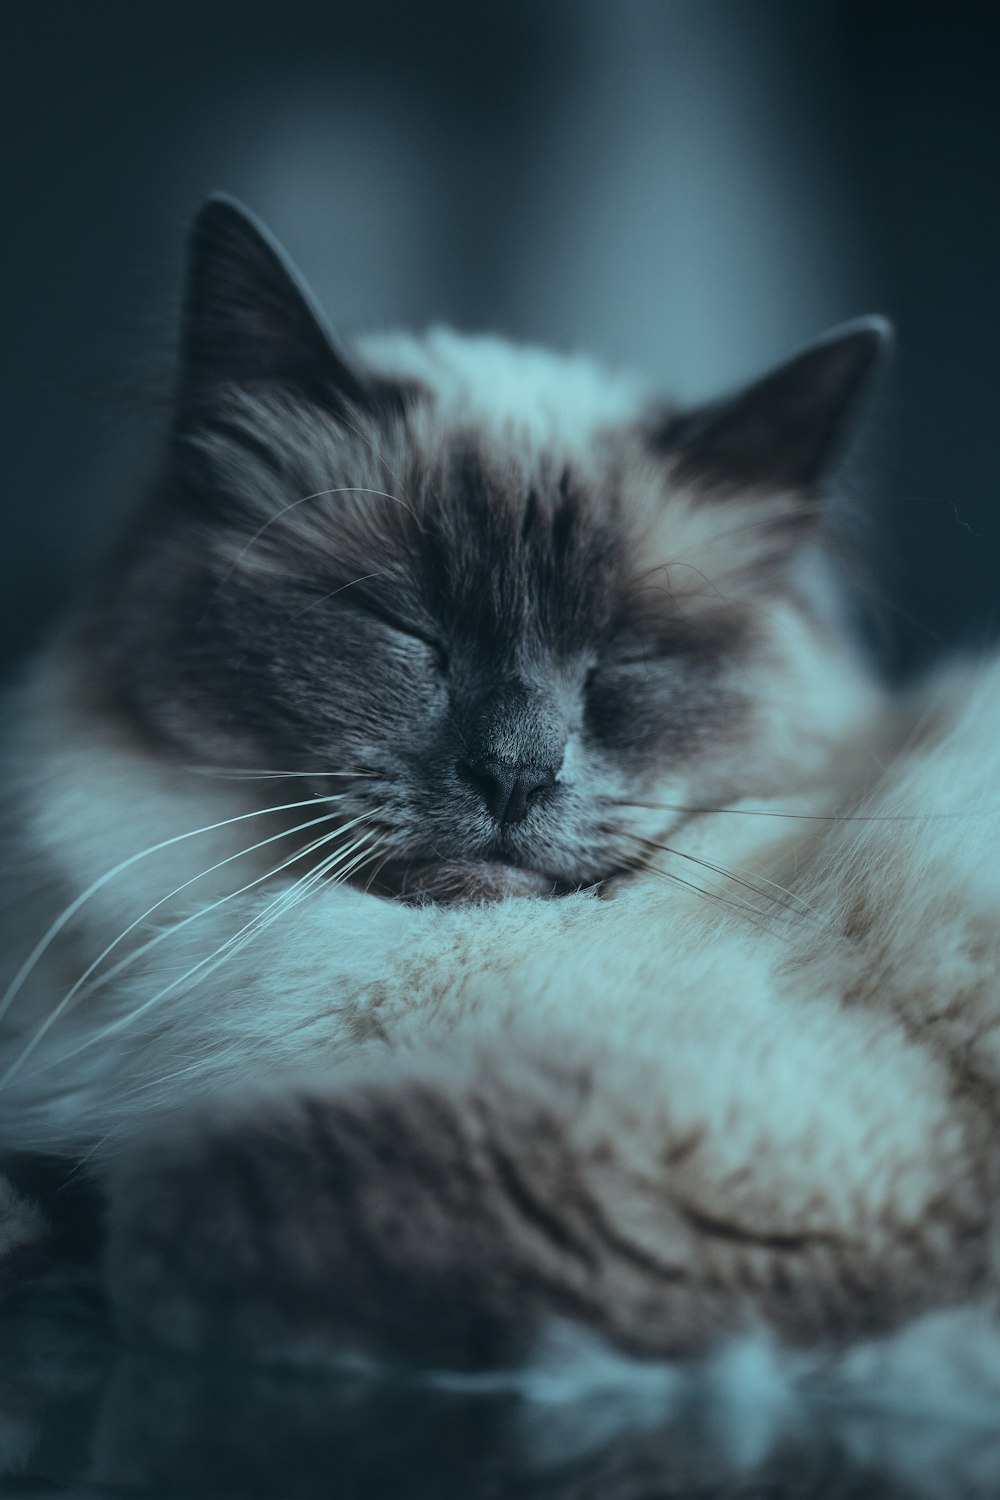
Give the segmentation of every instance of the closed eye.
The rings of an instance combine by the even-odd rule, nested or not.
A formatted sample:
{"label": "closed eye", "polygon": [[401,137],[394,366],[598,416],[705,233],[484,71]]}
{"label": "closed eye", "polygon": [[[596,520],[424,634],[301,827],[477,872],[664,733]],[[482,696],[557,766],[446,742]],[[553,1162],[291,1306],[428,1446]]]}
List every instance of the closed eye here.
{"label": "closed eye", "polygon": [[610,668],[619,668],[642,667],[647,666],[661,654],[652,649],[643,652],[609,658],[603,665]]}
{"label": "closed eye", "polygon": [[600,672],[643,668],[648,670],[675,662],[689,653],[693,645],[697,644],[689,632],[674,628],[669,632],[651,632],[645,636],[636,631],[627,631],[618,643],[611,642],[592,667],[588,679]]}
{"label": "closed eye", "polygon": [[443,672],[447,672],[449,665],[449,655],[441,641],[421,628],[401,619],[383,605],[366,598],[357,605],[397,634],[420,642],[434,653]]}
{"label": "closed eye", "polygon": [[589,687],[600,675],[620,670],[647,668],[657,660],[658,653],[653,649],[605,657],[591,667],[587,675],[586,682]]}

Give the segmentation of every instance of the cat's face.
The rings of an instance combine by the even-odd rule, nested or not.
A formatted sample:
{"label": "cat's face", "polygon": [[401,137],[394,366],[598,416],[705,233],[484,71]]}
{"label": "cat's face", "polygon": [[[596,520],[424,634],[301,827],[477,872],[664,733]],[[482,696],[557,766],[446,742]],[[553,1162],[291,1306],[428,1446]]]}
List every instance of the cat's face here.
{"label": "cat's face", "polygon": [[[794,560],[816,523],[816,477],[885,333],[876,323],[856,324],[726,404],[680,417],[584,364],[452,335],[367,341],[349,362],[335,349],[275,248],[231,204],[212,203],[197,228],[177,419],[168,474],[126,553],[105,614],[115,690],[135,722],[191,765],[298,773],[325,794],[335,772],[345,822],[361,817],[378,833],[379,862],[358,869],[382,890],[423,890],[440,897],[506,889],[567,890],[639,865],[687,800],[730,798],[763,789],[756,767],[777,729],[766,683],[795,694],[788,629],[824,640],[793,580]],[[814,731],[803,685],[801,712],[807,736]]]}

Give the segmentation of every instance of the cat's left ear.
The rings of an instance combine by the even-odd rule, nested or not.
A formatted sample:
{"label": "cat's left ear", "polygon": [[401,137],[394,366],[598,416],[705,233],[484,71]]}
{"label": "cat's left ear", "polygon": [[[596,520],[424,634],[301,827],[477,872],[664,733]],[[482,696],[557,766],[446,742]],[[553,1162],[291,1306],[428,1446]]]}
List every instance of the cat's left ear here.
{"label": "cat's left ear", "polygon": [[729,397],[671,419],[657,434],[656,447],[675,460],[675,474],[711,488],[742,491],[753,488],[809,490],[815,488],[846,442],[871,378],[891,350],[893,329],[886,319],[871,315],[834,329],[789,361]]}
{"label": "cat's left ear", "polygon": [[195,218],[190,239],[189,262],[181,336],[179,395],[181,407],[223,384],[286,381],[327,391],[355,405],[364,405],[370,393],[370,382],[335,340],[309,288],[274,238],[241,204],[219,194],[208,199]]}

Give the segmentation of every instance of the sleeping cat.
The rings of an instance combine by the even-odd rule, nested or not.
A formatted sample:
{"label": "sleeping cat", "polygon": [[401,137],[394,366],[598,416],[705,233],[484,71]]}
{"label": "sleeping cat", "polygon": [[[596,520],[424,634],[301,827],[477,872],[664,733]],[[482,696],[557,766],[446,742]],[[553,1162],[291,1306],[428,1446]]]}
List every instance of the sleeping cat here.
{"label": "sleeping cat", "polygon": [[586,362],[442,331],[337,344],[279,248],[239,206],[213,198],[195,222],[172,428],[156,481],[91,601],[29,668],[7,702],[4,775],[9,983],[0,1005],[0,1137],[6,1150],[84,1159],[109,1194],[108,1282],[125,1335],[174,1347],[303,1360],[342,1350],[448,1368],[523,1363],[556,1322],[638,1357],[691,1356],[761,1328],[793,1350],[826,1351],[991,1299],[1000,954],[1000,667],[963,665],[904,695],[885,692],[851,643],[828,475],[889,336],[878,318],[844,326],[738,394],[683,411]]}

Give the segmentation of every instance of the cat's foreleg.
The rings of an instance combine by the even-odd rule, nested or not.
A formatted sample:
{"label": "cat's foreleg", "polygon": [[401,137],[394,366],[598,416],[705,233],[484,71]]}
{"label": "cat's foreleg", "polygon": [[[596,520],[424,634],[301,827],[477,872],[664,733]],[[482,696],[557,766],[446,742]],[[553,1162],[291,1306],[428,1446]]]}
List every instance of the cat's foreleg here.
{"label": "cat's foreleg", "polygon": [[944,1071],[889,1023],[812,999],[772,995],[749,978],[743,994],[662,995],[645,1007],[646,1026],[570,1026],[543,1007],[453,1029],[439,1048],[385,1053],[330,1080],[303,1081],[292,1093],[236,1111],[225,1103],[121,1162],[113,1179],[109,1273],[122,1324],[129,1336],[182,1348],[232,1348],[256,1358],[300,1358],[353,1349],[455,1366],[526,1358],[548,1319],[571,1319],[641,1355],[690,1354],[738,1332],[765,1326],[791,1343],[860,1334],[895,1325],[916,1312],[973,1296],[987,1277],[987,1204],[979,1119],[954,1104]]}

